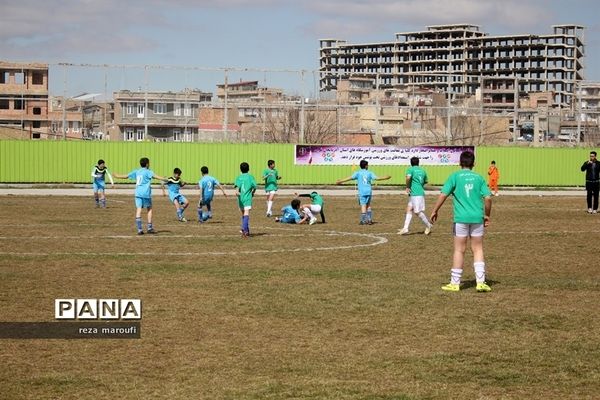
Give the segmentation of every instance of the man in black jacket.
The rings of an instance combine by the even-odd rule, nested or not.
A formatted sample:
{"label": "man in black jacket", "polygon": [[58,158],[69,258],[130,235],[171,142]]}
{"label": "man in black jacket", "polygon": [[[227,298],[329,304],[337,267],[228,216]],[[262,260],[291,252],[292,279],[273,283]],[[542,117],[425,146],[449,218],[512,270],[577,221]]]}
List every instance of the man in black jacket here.
{"label": "man in black jacket", "polygon": [[586,172],[586,183],[587,199],[588,213],[592,214],[596,214],[598,209],[598,204],[600,185],[600,162],[596,158],[597,154],[595,151],[591,151],[589,161],[584,162],[580,170]]}

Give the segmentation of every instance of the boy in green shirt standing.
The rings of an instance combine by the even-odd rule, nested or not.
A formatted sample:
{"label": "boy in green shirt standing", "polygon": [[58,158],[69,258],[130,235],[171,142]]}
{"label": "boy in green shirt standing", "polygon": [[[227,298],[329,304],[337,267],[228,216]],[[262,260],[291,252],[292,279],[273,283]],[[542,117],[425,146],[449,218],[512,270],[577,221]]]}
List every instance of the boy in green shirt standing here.
{"label": "boy in green shirt standing", "polygon": [[428,180],[427,174],[425,170],[419,166],[419,157],[412,157],[410,161],[412,166],[406,171],[406,189],[409,199],[407,207],[405,220],[403,228],[397,234],[404,235],[409,235],[409,226],[412,219],[413,213],[417,215],[425,225],[424,235],[429,235],[432,227],[425,214],[425,192],[424,187]]}
{"label": "boy in green shirt standing", "polygon": [[265,183],[265,191],[267,195],[267,210],[266,217],[272,217],[272,211],[273,201],[278,188],[277,181],[281,179],[275,166],[275,160],[268,160],[268,168],[264,170],[262,177]]}
{"label": "boy in green shirt standing", "polygon": [[240,210],[242,214],[241,228],[240,232],[244,238],[250,236],[249,225],[249,213],[252,207],[252,201],[256,188],[256,182],[254,177],[249,174],[249,164],[243,161],[240,166],[241,175],[238,176],[235,181],[234,188],[237,188],[238,204]]}
{"label": "boy in green shirt standing", "polygon": [[473,254],[475,275],[477,284],[475,289],[479,292],[491,292],[491,287],[485,283],[485,268],[483,246],[484,227],[489,226],[492,203],[491,198],[491,193],[483,177],[473,172],[475,157],[473,153],[466,151],[461,154],[460,161],[461,170],[451,174],[441,189],[441,193],[431,214],[431,222],[437,222],[438,212],[448,196],[453,195],[454,227],[453,225],[454,239],[453,268],[451,270],[451,279],[449,284],[442,286],[442,290],[449,291],[459,291],[467,242],[467,238],[471,238],[471,247]]}

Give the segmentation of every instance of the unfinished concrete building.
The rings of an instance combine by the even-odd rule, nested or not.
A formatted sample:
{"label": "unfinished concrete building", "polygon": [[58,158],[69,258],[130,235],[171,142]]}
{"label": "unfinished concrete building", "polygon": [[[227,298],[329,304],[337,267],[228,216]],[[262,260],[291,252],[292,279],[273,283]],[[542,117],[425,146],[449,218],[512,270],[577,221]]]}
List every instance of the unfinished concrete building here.
{"label": "unfinished concrete building", "polygon": [[320,39],[320,89],[324,91],[337,89],[338,80],[357,75],[379,78],[378,83],[380,87],[405,87],[416,86],[450,93],[454,96],[474,94],[481,85],[482,77],[508,77],[516,79],[518,92],[555,92],[554,102],[563,106],[571,105],[576,82],[583,79],[584,44],[583,39],[584,27],[577,25],[554,25],[552,34],[542,35],[526,34],[493,36],[481,31],[478,25],[458,24],[429,26],[425,31],[397,33],[394,41],[379,43],[353,44],[337,39]]}
{"label": "unfinished concrete building", "polygon": [[0,133],[3,138],[26,138],[39,139],[46,136],[48,121],[48,64],[34,63],[21,63],[0,61]]}

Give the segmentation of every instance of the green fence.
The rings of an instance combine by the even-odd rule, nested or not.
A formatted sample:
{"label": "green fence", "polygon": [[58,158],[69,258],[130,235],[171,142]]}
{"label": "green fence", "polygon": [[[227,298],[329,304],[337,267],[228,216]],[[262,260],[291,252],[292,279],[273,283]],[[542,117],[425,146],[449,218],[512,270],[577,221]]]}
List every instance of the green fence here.
{"label": "green fence", "polygon": [[[112,172],[125,173],[139,167],[139,158],[148,157],[151,161],[151,168],[159,175],[170,176],[174,166],[183,169],[183,179],[193,183],[199,179],[201,165],[209,166],[210,173],[225,183],[231,183],[239,173],[239,163],[245,161],[250,164],[252,173],[259,179],[268,159],[275,159],[282,178],[281,184],[321,185],[332,184],[337,179],[349,176],[352,172],[352,166],[295,166],[294,161],[294,145],[286,144],[175,143],[118,142],[21,141],[0,141],[0,183],[77,183],[90,182],[92,169],[98,159],[103,158]],[[520,186],[580,186],[585,182],[580,167],[587,158],[591,149],[577,148],[536,148],[480,147],[476,149],[476,171],[485,176],[490,161],[495,160],[500,171],[500,184]],[[379,175],[392,174],[392,179],[384,184],[402,184],[407,166],[370,166],[371,171]],[[442,184],[449,173],[456,170],[458,166],[427,166],[430,184]]]}

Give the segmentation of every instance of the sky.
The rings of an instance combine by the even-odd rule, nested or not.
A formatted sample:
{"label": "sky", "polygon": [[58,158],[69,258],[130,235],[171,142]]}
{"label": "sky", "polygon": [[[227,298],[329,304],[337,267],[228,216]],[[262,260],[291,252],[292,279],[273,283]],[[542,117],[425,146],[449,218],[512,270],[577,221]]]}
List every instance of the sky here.
{"label": "sky", "polygon": [[[394,41],[394,33],[423,30],[428,25],[464,23],[480,25],[481,30],[491,35],[532,33],[547,34],[552,32],[551,25],[574,24],[585,26],[586,55],[584,76],[586,80],[600,81],[600,1],[590,0],[336,0],[148,0],[0,0],[0,60],[50,63],[50,94],[107,93],[120,89],[180,90],[186,87],[215,92],[215,84],[224,82],[225,72],[217,68],[253,69],[226,72],[228,81],[259,80],[261,85],[284,88],[288,93],[312,97],[318,90],[318,77],[312,71],[318,69],[319,38],[343,39],[353,43]],[[103,67],[61,67],[59,63],[107,65]],[[153,65],[148,70],[132,66]],[[309,71],[303,75],[298,70]]]}

